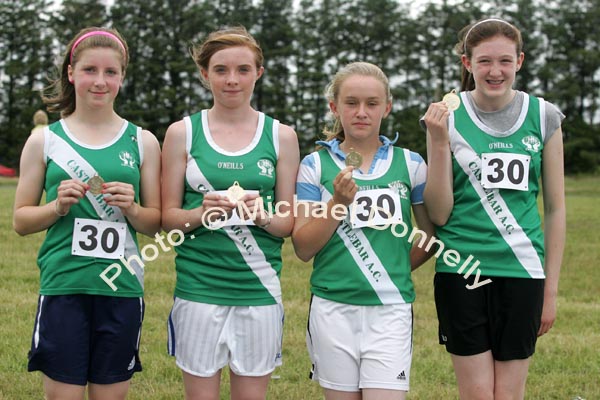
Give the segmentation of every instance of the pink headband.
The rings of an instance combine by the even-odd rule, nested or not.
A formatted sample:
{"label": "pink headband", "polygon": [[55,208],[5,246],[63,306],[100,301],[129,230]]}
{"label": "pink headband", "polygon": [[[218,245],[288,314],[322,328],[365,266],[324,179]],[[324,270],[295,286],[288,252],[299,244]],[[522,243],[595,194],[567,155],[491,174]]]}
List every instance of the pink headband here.
{"label": "pink headband", "polygon": [[115,35],[109,32],[105,31],[91,31],[81,36],[76,40],[71,49],[70,56],[70,63],[72,63],[73,54],[77,46],[85,39],[92,36],[98,35],[105,36],[111,38],[117,42],[120,46],[126,56],[126,50],[124,45],[120,39]]}

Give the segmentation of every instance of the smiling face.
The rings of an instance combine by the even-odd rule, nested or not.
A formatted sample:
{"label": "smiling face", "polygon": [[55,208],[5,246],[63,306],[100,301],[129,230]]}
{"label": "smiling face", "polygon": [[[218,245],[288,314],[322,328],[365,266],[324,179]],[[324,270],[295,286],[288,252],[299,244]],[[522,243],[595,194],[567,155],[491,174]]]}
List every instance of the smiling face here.
{"label": "smiling face", "polygon": [[245,105],[249,105],[256,81],[259,79],[263,72],[263,67],[257,70],[255,55],[251,49],[245,46],[236,46],[217,51],[212,56],[209,62],[208,69],[201,69],[202,76],[209,85],[213,95],[215,102],[228,108],[233,108]]}
{"label": "smiling face", "polygon": [[81,52],[75,65],[70,65],[68,69],[68,80],[74,84],[76,96],[76,108],[84,107],[91,108],[97,108],[107,106],[112,107],[114,100],[118,93],[124,78],[122,63],[122,57],[120,53],[114,49],[102,47],[87,48]]}
{"label": "smiling face", "polygon": [[335,116],[339,118],[344,131],[346,140],[355,141],[361,141],[367,139],[373,139],[378,140],[379,133],[382,119],[388,116],[391,109],[391,103],[387,99],[386,91],[383,83],[376,78],[371,76],[357,75],[351,75],[342,82],[338,95],[335,101],[330,103],[330,107]]}
{"label": "smiling face", "polygon": [[516,73],[521,67],[524,57],[523,53],[517,53],[517,47],[515,42],[504,36],[498,35],[481,42],[476,46],[472,48],[471,58],[470,59],[463,55],[462,60],[464,67],[472,73],[475,83],[475,88],[473,95],[481,108],[487,105],[503,106],[508,103],[512,97],[512,87],[515,81]]}

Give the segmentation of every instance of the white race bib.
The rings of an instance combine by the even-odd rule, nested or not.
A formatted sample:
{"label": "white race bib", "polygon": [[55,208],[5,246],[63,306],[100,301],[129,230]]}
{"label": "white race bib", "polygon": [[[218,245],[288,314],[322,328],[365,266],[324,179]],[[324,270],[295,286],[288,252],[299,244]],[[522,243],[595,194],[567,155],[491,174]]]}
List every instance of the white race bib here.
{"label": "white race bib", "polygon": [[508,189],[524,191],[528,191],[528,181],[529,169],[531,158],[529,155],[525,155],[512,153],[483,153],[481,156],[482,165],[481,166],[481,184],[484,189],[492,189],[496,188],[503,189]]}
{"label": "white race bib", "polygon": [[72,254],[78,256],[87,256],[99,258],[116,259],[124,257],[127,223],[111,222],[101,220],[77,218],[74,221],[72,248]]}
{"label": "white race bib", "polygon": [[383,226],[402,221],[402,213],[400,199],[397,192],[389,188],[377,189],[361,191],[357,192],[353,202],[350,206],[350,221],[353,228],[359,228],[373,226]]}

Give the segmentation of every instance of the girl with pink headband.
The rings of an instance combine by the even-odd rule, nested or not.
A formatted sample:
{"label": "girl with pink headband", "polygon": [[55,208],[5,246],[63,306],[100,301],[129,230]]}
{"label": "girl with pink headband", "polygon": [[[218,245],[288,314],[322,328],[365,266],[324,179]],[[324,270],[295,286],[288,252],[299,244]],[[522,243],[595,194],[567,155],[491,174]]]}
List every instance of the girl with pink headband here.
{"label": "girl with pink headband", "polygon": [[[442,101],[431,104],[424,117],[426,126],[429,168],[424,198],[431,219],[436,225],[436,237],[459,254],[461,259],[473,257],[480,262],[477,274],[461,276],[462,270],[437,261],[434,282],[435,298],[439,324],[439,339],[451,356],[461,399],[523,399],[530,360],[535,351],[537,339],[551,329],[556,317],[558,281],[565,240],[565,211],[562,132],[561,123],[564,116],[555,105],[543,99],[513,88],[517,73],[525,62],[521,32],[513,24],[501,19],[489,18],[464,27],[454,48],[462,63],[461,91],[452,105]],[[537,204],[537,195],[542,192],[544,210],[543,225]],[[488,283],[473,286],[475,281]]]}
{"label": "girl with pink headband", "polygon": [[[62,119],[31,135],[25,145],[21,156],[20,179],[16,190],[13,226],[21,236],[46,230],[45,239],[39,251],[40,292],[28,367],[28,371],[42,371],[45,399],[84,399],[87,394],[90,400],[126,399],[131,377],[141,369],[138,351],[144,310],[142,265],[128,261],[140,255],[136,236],[138,232],[151,236],[160,231],[160,163],[160,147],[154,135],[119,116],[114,109],[114,101],[123,83],[128,60],[127,44],[115,29],[87,28],[78,33],[67,47],[59,76],[45,91],[43,99],[49,111],[60,113]],[[45,203],[40,203],[45,191]]]}
{"label": "girl with pink headband", "polygon": [[73,55],[78,45],[84,40],[89,37],[96,36],[104,36],[112,39],[119,44],[125,56],[127,53],[124,43],[119,37],[112,33],[108,31],[99,30],[95,30],[86,33],[82,35],[75,41],[71,47],[70,54],[70,62],[72,63],[73,59]]}

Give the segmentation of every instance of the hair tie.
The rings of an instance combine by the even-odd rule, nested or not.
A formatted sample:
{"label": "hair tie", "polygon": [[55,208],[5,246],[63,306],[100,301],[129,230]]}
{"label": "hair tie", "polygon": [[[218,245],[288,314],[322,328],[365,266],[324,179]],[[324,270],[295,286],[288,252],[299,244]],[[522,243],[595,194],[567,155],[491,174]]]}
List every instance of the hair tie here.
{"label": "hair tie", "polygon": [[107,37],[111,38],[117,42],[120,46],[125,56],[127,52],[123,43],[117,36],[110,32],[97,30],[98,31],[92,31],[82,35],[76,40],[71,49],[70,56],[70,63],[72,63],[73,54],[77,46],[84,40],[89,37],[98,35]]}
{"label": "hair tie", "polygon": [[504,23],[510,26],[511,27],[513,27],[513,25],[506,21],[502,19],[494,18],[487,18],[489,19],[482,20],[476,23],[468,30],[463,39],[464,47],[464,53],[466,56],[467,52],[467,40],[468,36],[475,27],[483,23],[493,21]]}

